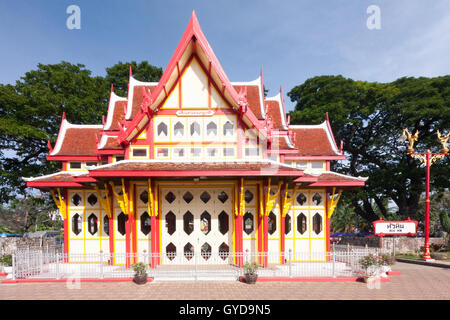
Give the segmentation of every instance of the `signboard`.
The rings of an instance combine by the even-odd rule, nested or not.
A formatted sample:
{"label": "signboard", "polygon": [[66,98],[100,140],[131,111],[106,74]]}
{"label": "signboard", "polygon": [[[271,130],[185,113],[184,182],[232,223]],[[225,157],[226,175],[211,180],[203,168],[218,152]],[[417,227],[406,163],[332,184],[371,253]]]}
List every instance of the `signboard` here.
{"label": "signboard", "polygon": [[381,237],[387,235],[409,235],[409,236],[417,234],[417,227],[418,221],[413,221],[408,218],[408,220],[400,221],[385,221],[381,219],[373,222],[372,222],[374,229],[375,234]]}

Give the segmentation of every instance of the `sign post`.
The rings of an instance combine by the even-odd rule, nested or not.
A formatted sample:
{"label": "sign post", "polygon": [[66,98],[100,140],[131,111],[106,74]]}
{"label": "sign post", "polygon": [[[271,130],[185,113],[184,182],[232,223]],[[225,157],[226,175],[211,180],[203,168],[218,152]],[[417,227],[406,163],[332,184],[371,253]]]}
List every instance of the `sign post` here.
{"label": "sign post", "polygon": [[374,230],[375,235],[382,237],[388,235],[394,236],[393,241],[393,253],[395,257],[395,242],[396,236],[401,235],[414,236],[417,232],[417,228],[418,222],[411,220],[408,216],[408,219],[403,221],[385,221],[381,218],[379,220],[372,222]]}

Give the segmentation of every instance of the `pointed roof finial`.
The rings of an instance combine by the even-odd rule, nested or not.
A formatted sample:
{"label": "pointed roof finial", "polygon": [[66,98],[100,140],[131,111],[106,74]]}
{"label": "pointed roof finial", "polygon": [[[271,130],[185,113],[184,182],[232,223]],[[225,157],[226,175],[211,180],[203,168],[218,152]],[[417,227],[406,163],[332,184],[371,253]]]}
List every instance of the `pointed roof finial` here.
{"label": "pointed roof finial", "polygon": [[129,76],[131,79],[132,75],[132,67],[130,63],[129,70]]}
{"label": "pointed roof finial", "polygon": [[63,111],[62,120],[66,120],[66,116],[65,111]]}
{"label": "pointed roof finial", "polygon": [[111,93],[115,92],[114,91],[114,87],[112,82],[111,84]]}
{"label": "pointed roof finial", "polygon": [[263,67],[261,64],[261,70],[260,72],[261,80],[263,91],[264,92],[265,87],[263,79]]}

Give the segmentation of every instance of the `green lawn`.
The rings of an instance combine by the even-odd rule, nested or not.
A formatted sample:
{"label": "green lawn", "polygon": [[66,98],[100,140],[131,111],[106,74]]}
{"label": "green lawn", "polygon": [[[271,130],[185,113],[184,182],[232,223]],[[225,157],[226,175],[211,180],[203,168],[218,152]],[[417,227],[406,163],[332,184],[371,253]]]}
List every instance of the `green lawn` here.
{"label": "green lawn", "polygon": [[[406,254],[398,254],[397,253],[396,258],[408,259],[417,260],[421,260],[424,254],[418,255],[412,253],[408,253]],[[450,261],[450,252],[444,252],[447,253],[447,259],[443,260],[444,261]],[[438,261],[440,260],[435,260]]]}

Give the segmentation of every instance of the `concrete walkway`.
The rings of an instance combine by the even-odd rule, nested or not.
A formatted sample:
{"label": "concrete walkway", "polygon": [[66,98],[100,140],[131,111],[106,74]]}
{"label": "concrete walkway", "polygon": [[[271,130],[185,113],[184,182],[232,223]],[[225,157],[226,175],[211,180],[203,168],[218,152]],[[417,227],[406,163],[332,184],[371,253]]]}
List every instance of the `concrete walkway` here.
{"label": "concrete walkway", "polygon": [[43,300],[66,299],[95,300],[126,300],[135,299],[139,300],[148,299],[173,300],[323,300],[406,300],[414,299],[419,300],[450,300],[450,269],[403,263],[397,263],[392,270],[400,271],[401,275],[390,276],[390,282],[380,284],[380,288],[369,289],[366,284],[358,282],[263,282],[250,285],[234,281],[222,282],[154,282],[139,286],[130,282],[108,283],[80,283],[76,284],[56,283],[38,283],[0,284],[0,299]]}

